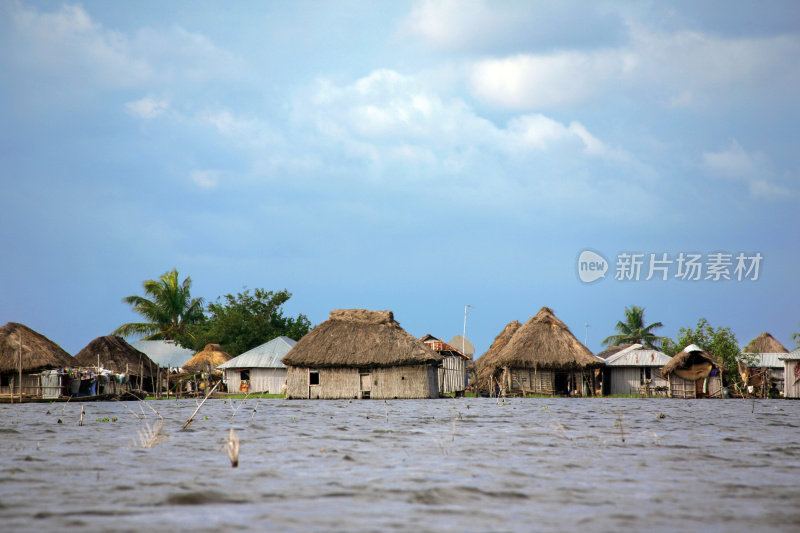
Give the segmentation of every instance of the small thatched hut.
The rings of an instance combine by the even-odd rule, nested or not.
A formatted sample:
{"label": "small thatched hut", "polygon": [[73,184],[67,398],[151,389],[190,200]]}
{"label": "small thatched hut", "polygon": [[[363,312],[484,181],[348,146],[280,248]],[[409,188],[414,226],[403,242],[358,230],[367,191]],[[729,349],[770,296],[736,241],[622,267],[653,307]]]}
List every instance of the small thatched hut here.
{"label": "small thatched hut", "polygon": [[439,394],[446,394],[453,393],[457,396],[463,396],[466,390],[467,372],[467,363],[473,358],[463,353],[452,346],[429,334],[428,334],[419,339],[425,344],[443,357],[442,365],[439,369]]}
{"label": "small thatched hut", "polygon": [[480,357],[476,360],[477,384],[478,391],[487,391],[491,393],[495,390],[495,384],[499,385],[500,379],[499,373],[500,371],[494,363],[498,355],[507,344],[522,325],[519,321],[515,320],[508,323],[500,333],[495,338],[488,350]]}
{"label": "small thatched hut", "polygon": [[282,360],[288,369],[286,398],[373,398],[378,399],[401,398],[438,398],[438,368],[442,362],[442,356],[402,329],[395,320],[391,311],[372,311],[361,309],[331,310],[329,319],[314,328],[296,344]]}
{"label": "small thatched hut", "polygon": [[710,355],[694,344],[690,344],[672,358],[662,369],[662,375],[669,381],[669,396],[675,398],[721,398],[723,394],[721,365]]}
{"label": "small thatched hut", "polygon": [[[129,383],[131,388],[141,390],[154,391],[154,385],[158,367],[146,354],[137,350],[121,337],[112,335],[95,338],[75,356],[75,366],[85,368],[100,368],[131,377]],[[103,392],[124,392],[120,390],[108,390]]]}
{"label": "small thatched hut", "polygon": [[224,371],[224,379],[228,392],[241,392],[279,394],[283,392],[286,384],[287,369],[281,360],[295,345],[297,341],[285,336],[279,336],[238,356],[233,358],[219,366],[218,369]]}
{"label": "small thatched hut", "polygon": [[768,332],[763,332],[751,341],[742,351],[744,353],[751,353],[755,354],[766,353],[790,353],[787,349]]}
{"label": "small thatched hut", "polygon": [[780,393],[784,393],[785,371],[784,362],[780,357],[790,352],[768,332],[764,332],[755,338],[742,350],[744,354],[752,355],[752,362],[748,363],[750,367],[745,375],[743,365],[740,365],[740,375],[747,378],[747,385],[753,380],[753,376],[757,376],[754,383],[764,382],[760,384],[764,394],[773,387]]}
{"label": "small thatched hut", "polygon": [[596,389],[596,375],[594,370],[602,366],[603,361],[594,356],[590,350],[577,340],[566,325],[556,317],[550,308],[543,307],[537,314],[521,326],[491,364],[502,371],[500,383],[506,394],[532,393],[586,396],[594,393]]}
{"label": "small thatched hut", "polygon": [[[73,366],[73,358],[57,344],[23,324],[9,322],[0,329],[0,394],[20,394],[20,383],[23,394],[33,397],[57,397],[61,395],[61,383],[59,379],[52,383],[46,379],[47,383],[42,383],[42,372],[52,369],[67,368]],[[20,382],[20,371],[23,377]]]}
{"label": "small thatched hut", "polygon": [[183,372],[190,374],[197,373],[222,374],[222,370],[217,370],[218,366],[232,359],[231,355],[223,351],[221,345],[212,343],[205,346],[203,350],[194,355],[194,357],[182,366]]}

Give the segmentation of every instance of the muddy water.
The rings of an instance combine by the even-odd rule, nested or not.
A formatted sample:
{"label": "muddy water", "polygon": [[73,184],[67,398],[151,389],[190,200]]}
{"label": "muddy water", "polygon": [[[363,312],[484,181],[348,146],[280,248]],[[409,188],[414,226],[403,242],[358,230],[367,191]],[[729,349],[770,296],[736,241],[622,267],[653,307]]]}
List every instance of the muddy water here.
{"label": "muddy water", "polygon": [[[800,531],[800,401],[581,399],[512,399],[501,405],[490,399],[408,401],[296,401],[253,399],[245,401],[208,400],[187,430],[180,429],[197,405],[192,401],[86,403],[83,426],[78,426],[81,404],[0,405],[0,530],[5,531],[222,531],[647,531]],[[164,418],[161,441],[149,448],[141,446],[140,433],[159,419],[149,406]],[[223,446],[232,426],[240,438],[239,468],[232,468]]]}

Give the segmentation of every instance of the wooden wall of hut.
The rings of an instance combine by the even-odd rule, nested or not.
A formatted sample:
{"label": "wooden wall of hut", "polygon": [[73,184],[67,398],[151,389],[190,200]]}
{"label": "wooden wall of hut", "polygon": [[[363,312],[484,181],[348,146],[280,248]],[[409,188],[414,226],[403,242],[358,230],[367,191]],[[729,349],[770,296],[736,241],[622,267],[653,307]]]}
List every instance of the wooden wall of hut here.
{"label": "wooden wall of hut", "polygon": [[405,399],[438,398],[438,369],[430,365],[362,369],[346,367],[311,369],[302,367],[292,367],[288,368],[286,397],[292,399],[357,399],[361,398],[384,399],[404,398]]}
{"label": "wooden wall of hut", "polygon": [[[257,393],[278,394],[282,393],[287,381],[287,368],[253,368],[249,370],[249,380],[248,393]],[[235,393],[243,392],[241,376],[241,371],[249,369],[234,368],[224,370],[224,379],[228,392]]]}
{"label": "wooden wall of hut", "polygon": [[442,366],[439,370],[439,394],[459,393],[464,391],[466,387],[466,358],[459,356],[444,356]]}
{"label": "wooden wall of hut", "polygon": [[558,371],[549,369],[516,368],[504,369],[501,383],[505,386],[506,394],[512,395],[527,394],[586,396],[593,395],[596,388],[593,369],[568,371]]}
{"label": "wooden wall of hut", "polygon": [[[609,384],[606,394],[619,395],[639,394],[646,378],[645,367],[617,367],[607,367],[607,380]],[[657,387],[668,387],[669,383],[661,374],[659,367],[646,367],[651,368],[650,375],[650,389]]]}
{"label": "wooden wall of hut", "polygon": [[800,364],[800,360],[794,359],[788,359],[784,361],[784,398],[800,398],[800,380],[796,376],[797,368]]}
{"label": "wooden wall of hut", "polygon": [[707,386],[705,383],[705,378],[694,381],[682,378],[673,372],[669,376],[669,395],[673,398],[700,398],[704,397],[715,398],[723,398],[721,375],[709,376]]}

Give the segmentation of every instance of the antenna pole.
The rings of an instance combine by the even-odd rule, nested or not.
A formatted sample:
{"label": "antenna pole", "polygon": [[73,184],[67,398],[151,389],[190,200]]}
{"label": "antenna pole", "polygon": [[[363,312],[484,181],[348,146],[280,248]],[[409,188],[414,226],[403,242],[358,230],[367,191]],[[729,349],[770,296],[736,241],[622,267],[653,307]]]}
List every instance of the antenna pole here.
{"label": "antenna pole", "polygon": [[466,328],[466,323],[467,315],[468,311],[472,309],[474,307],[466,303],[465,307],[464,316],[464,321],[462,339],[462,354],[465,354]]}

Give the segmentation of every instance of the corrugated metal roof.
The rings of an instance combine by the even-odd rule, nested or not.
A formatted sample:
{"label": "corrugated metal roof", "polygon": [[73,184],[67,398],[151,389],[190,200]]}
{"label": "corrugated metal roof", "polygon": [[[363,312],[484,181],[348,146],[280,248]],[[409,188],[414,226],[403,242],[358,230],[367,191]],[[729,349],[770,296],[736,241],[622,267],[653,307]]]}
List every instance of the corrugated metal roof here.
{"label": "corrugated metal roof", "polygon": [[661,367],[670,361],[671,357],[657,350],[643,347],[641,344],[634,344],[610,356],[604,363],[608,366],[644,366]]}
{"label": "corrugated metal roof", "polygon": [[252,349],[218,366],[217,369],[234,368],[285,368],[281,360],[297,342],[285,336],[279,336],[266,343]]}
{"label": "corrugated metal roof", "polygon": [[744,355],[751,355],[755,356],[755,367],[764,368],[783,368],[783,363],[779,357],[791,355],[784,352],[778,353],[771,353],[749,354]]}
{"label": "corrugated metal roof", "polygon": [[177,345],[173,341],[157,340],[149,341],[141,340],[130,343],[134,348],[144,353],[154,362],[162,367],[168,367],[179,368],[189,361],[195,354],[195,352]]}
{"label": "corrugated metal roof", "polygon": [[800,348],[797,348],[789,353],[779,354],[779,359],[782,360],[800,360]]}

